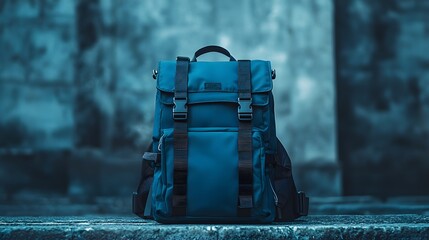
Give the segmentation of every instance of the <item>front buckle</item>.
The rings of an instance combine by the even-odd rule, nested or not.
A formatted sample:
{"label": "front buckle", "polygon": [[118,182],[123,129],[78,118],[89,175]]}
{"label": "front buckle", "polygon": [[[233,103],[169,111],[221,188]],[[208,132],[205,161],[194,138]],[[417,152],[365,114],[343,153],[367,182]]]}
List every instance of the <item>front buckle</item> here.
{"label": "front buckle", "polygon": [[173,100],[174,105],[173,110],[173,119],[176,120],[187,120],[187,105],[186,107],[187,102],[187,98],[178,98],[174,97]]}
{"label": "front buckle", "polygon": [[252,98],[238,98],[238,116],[239,120],[248,121],[252,120],[253,119],[252,106]]}

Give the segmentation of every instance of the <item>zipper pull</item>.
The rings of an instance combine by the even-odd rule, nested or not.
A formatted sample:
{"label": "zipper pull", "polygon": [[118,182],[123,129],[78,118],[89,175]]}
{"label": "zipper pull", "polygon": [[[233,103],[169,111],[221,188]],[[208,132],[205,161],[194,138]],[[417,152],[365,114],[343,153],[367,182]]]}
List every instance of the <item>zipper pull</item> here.
{"label": "zipper pull", "polygon": [[164,135],[162,135],[159,140],[158,147],[157,147],[159,152],[161,152],[162,146],[162,142]]}

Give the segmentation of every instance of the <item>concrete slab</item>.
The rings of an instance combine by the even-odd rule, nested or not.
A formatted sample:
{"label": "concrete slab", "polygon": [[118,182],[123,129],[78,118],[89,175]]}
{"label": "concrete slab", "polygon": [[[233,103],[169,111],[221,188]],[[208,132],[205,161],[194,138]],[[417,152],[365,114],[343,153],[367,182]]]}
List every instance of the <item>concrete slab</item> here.
{"label": "concrete slab", "polygon": [[0,217],[0,239],[57,239],[61,238],[70,239],[265,239],[280,239],[291,238],[306,239],[310,238],[335,239],[339,238],[344,239],[429,239],[429,216],[417,215],[348,216],[310,216],[291,223],[287,223],[264,225],[185,225],[181,224],[169,225],[164,225],[151,221],[143,220],[133,216],[125,217],[116,217],[112,216],[106,217],[95,216],[77,217]]}

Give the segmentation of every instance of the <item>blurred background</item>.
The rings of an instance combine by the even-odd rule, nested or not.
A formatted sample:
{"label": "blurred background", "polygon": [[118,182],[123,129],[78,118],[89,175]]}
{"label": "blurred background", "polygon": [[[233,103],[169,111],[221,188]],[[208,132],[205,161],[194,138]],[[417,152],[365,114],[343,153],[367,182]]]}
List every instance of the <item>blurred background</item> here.
{"label": "blurred background", "polygon": [[[62,215],[129,214],[131,210],[131,195],[138,183],[140,171],[140,158],[151,138],[155,94],[156,90],[151,71],[157,67],[158,60],[174,60],[177,55],[191,56],[200,47],[213,44],[225,47],[238,59],[269,59],[278,73],[274,85],[276,108],[277,133],[292,157],[294,175],[299,189],[305,190],[312,199],[310,213],[319,214],[429,213],[429,0],[264,0],[219,0],[213,1],[169,0],[0,0],[0,215]],[[208,56],[222,60],[220,56]]]}

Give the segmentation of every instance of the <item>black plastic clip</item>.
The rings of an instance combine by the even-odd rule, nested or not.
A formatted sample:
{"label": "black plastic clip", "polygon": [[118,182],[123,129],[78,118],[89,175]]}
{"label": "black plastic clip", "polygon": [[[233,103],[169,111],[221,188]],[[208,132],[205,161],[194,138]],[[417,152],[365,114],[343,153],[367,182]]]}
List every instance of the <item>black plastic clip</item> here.
{"label": "black plastic clip", "polygon": [[173,119],[176,120],[187,120],[187,98],[175,98],[177,97],[173,98],[174,107],[173,108]]}
{"label": "black plastic clip", "polygon": [[238,116],[239,120],[245,121],[249,121],[253,119],[252,108],[252,98],[242,99],[244,98],[238,98]]}
{"label": "black plastic clip", "polygon": [[145,197],[144,194],[139,193],[135,192],[133,192],[132,205],[132,209],[133,213],[141,217],[144,217],[144,206],[143,204],[146,199],[146,195]]}
{"label": "black plastic clip", "polygon": [[151,167],[159,167],[161,163],[161,154],[159,153],[149,152],[145,152],[142,157],[143,160],[149,162]]}
{"label": "black plastic clip", "polygon": [[305,194],[305,193],[301,191],[299,192],[298,193],[298,214],[301,216],[306,216],[308,215],[309,203],[309,199]]}

